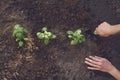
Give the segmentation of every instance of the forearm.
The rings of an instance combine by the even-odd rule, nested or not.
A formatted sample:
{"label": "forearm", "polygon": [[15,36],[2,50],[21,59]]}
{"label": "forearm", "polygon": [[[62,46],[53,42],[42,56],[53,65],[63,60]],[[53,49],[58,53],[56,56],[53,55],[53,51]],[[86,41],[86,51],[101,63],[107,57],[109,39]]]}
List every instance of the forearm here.
{"label": "forearm", "polygon": [[120,32],[120,24],[116,25],[111,25],[113,26],[114,34],[119,34]]}
{"label": "forearm", "polygon": [[110,74],[115,78],[118,80],[120,80],[120,71],[114,67],[112,71],[108,72]]}

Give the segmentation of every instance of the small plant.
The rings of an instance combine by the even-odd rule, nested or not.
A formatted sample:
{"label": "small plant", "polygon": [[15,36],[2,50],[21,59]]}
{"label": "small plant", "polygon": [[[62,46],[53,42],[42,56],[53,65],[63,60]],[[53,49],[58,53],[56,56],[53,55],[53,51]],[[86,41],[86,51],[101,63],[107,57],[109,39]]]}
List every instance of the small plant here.
{"label": "small plant", "polygon": [[67,31],[68,37],[68,38],[72,39],[70,44],[73,45],[77,45],[77,44],[85,42],[85,38],[84,35],[80,34],[83,32],[79,29],[78,29],[74,32],[70,30]]}
{"label": "small plant", "polygon": [[54,33],[48,32],[46,27],[43,27],[42,30],[42,32],[37,32],[37,34],[36,34],[38,39],[40,39],[44,40],[44,44],[47,45],[48,45],[51,39],[55,39],[56,37],[56,35],[52,34]]}
{"label": "small plant", "polygon": [[93,33],[94,35],[98,35],[95,30]]}
{"label": "small plant", "polygon": [[18,42],[19,46],[19,47],[23,47],[24,45],[24,41],[27,41],[29,39],[25,37],[27,36],[26,35],[28,34],[28,31],[20,25],[18,24],[17,23],[14,27],[13,32],[13,37],[15,37],[17,42]]}

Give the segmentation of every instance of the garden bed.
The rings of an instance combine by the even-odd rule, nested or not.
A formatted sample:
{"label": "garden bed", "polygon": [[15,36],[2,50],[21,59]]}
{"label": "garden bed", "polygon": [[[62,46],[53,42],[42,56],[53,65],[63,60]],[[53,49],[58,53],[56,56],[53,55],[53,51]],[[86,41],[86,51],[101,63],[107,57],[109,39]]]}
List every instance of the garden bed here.
{"label": "garden bed", "polygon": [[[90,55],[96,55],[104,57],[111,61],[119,70],[120,68],[120,48],[119,50],[120,44],[120,39],[119,35],[113,36],[106,38],[97,37],[92,35],[92,33],[95,29],[101,22],[106,21],[110,23],[111,24],[116,24],[120,23],[120,1],[118,0],[62,0],[9,0],[3,0],[0,4],[0,80],[115,80],[113,77],[106,73],[101,72],[97,71],[93,71],[87,70],[87,66],[84,62],[85,58],[89,56]],[[13,29],[15,24],[16,24],[18,23],[25,27],[29,32],[29,40],[23,48],[19,48],[17,43],[13,37],[12,36]],[[75,46],[70,46],[70,41],[67,37],[66,31],[68,30],[72,30],[74,31],[79,28],[81,29],[86,38],[86,42],[80,44]],[[41,31],[42,27],[44,27],[45,25],[48,29],[48,30],[57,35],[56,39],[52,40],[50,44],[46,46],[43,42],[38,40],[36,36],[36,32]]]}

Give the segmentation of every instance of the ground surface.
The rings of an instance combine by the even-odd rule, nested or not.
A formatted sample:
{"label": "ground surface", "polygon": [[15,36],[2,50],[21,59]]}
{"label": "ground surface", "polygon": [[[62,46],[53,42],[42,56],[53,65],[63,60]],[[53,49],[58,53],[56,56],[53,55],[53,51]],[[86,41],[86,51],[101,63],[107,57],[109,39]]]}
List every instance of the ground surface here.
{"label": "ground surface", "polygon": [[[110,38],[104,38],[94,37],[90,32],[90,31],[94,31],[95,27],[101,23],[101,22],[106,21],[112,24],[115,24],[120,23],[120,0],[2,0],[0,3],[0,80],[115,80],[113,77],[106,73],[104,73],[96,71],[90,71],[86,69],[86,65],[84,63],[84,59],[90,55],[96,55],[104,57],[108,59],[119,69],[120,69],[120,43],[120,39],[119,35],[108,37]],[[30,33],[29,36],[30,41],[25,44],[27,45],[23,48],[18,48],[18,46],[15,40],[12,36],[12,32],[13,28],[16,23],[19,23],[29,30]],[[83,33],[86,37],[86,42],[76,46],[70,46],[69,42],[71,41],[67,38],[66,31],[69,30],[75,30],[79,28],[83,29]],[[43,26],[47,26],[49,30],[57,35],[57,39],[53,40],[50,44],[51,45],[46,46],[40,41],[37,39],[35,35],[37,31],[40,31]]]}

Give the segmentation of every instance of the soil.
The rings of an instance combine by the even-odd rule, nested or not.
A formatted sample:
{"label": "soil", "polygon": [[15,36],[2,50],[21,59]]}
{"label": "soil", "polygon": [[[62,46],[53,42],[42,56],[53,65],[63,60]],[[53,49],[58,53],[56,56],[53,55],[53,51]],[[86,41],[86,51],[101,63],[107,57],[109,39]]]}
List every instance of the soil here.
{"label": "soil", "polygon": [[[113,65],[115,65],[119,70],[120,68],[120,43],[120,39],[119,35],[112,36],[107,38],[100,38],[102,37],[92,35],[92,33],[95,29],[101,22],[106,21],[110,23],[111,24],[116,24],[120,23],[120,0],[2,0],[0,3],[0,80],[115,80],[112,76],[107,73],[105,73],[97,71],[91,71],[86,68],[87,66],[84,62],[85,58],[89,56],[90,55],[95,55],[100,56],[106,58],[111,61]],[[13,28],[16,23],[18,23],[22,25],[29,30],[29,40],[23,48],[19,48],[17,43],[13,37],[12,38],[12,34]],[[76,46],[72,46],[70,45],[70,41],[67,37],[66,32],[68,30],[75,30],[79,28],[82,29],[83,33],[86,37],[86,42],[78,45]],[[45,26],[47,26],[49,31],[50,31],[57,35],[57,39],[51,41],[51,42],[48,46],[44,45],[42,41],[39,41],[36,37],[36,32],[41,31],[41,28]]]}

